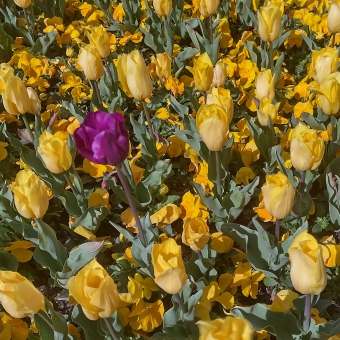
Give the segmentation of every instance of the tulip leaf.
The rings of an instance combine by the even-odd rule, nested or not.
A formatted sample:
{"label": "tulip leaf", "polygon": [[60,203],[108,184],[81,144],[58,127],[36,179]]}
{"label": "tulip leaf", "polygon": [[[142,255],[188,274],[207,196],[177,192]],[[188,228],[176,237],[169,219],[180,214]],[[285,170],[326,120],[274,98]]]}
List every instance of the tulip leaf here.
{"label": "tulip leaf", "polygon": [[285,167],[283,157],[282,159],[281,152],[281,148],[277,146],[273,147],[277,149],[275,150],[276,158],[276,159],[282,173],[287,176],[289,180],[294,187],[297,187],[298,183],[294,177],[293,171],[290,169]]}
{"label": "tulip leaf", "polygon": [[3,62],[8,61],[9,61],[12,55],[11,44],[13,44],[13,38],[4,31],[3,25],[0,25],[0,52],[1,58]]}
{"label": "tulip leaf", "polygon": [[82,226],[91,231],[94,233],[99,229],[100,225],[100,224],[110,213],[110,212],[107,208],[102,206],[98,207],[93,206],[88,208],[87,208],[85,212],[74,222],[72,224],[72,228],[76,228],[78,226]]}
{"label": "tulip leaf", "polygon": [[[18,262],[17,258],[13,255],[12,254],[1,251],[0,252],[0,269],[3,268],[3,270],[17,271],[18,267]],[[1,229],[3,227],[1,226],[0,226]]]}
{"label": "tulip leaf", "polygon": [[[336,174],[333,178],[333,174],[334,173],[330,172],[326,175],[326,181],[328,196],[330,221],[338,227],[340,226],[340,206],[339,187],[336,182],[337,181],[339,182],[340,177]],[[336,161],[338,159],[335,159],[332,163]]]}
{"label": "tulip leaf", "polygon": [[32,55],[45,55],[47,50],[48,50],[53,43],[58,33],[57,31],[52,31],[37,39],[30,51]]}

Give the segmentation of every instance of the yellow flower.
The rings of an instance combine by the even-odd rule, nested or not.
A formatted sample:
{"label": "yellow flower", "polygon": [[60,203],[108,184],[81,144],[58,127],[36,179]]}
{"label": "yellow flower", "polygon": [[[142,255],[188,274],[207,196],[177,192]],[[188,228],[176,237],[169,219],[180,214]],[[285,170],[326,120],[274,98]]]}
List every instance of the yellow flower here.
{"label": "yellow flower", "polygon": [[221,61],[217,62],[214,68],[214,75],[212,83],[212,86],[219,87],[224,87],[225,81],[227,76],[226,69],[226,65],[224,62],[220,60]]}
{"label": "yellow flower", "polygon": [[194,59],[193,63],[193,67],[187,67],[188,70],[192,73],[194,77],[195,87],[196,87],[198,91],[204,92],[209,90],[210,86],[211,86],[214,75],[214,70],[213,65],[210,58],[206,52],[202,54],[196,59]]}
{"label": "yellow flower", "polygon": [[194,251],[202,250],[209,240],[210,237],[209,228],[205,220],[199,217],[196,217],[191,219],[186,219],[184,222],[182,237],[182,242],[190,247]]}
{"label": "yellow flower", "polygon": [[163,207],[157,212],[150,216],[151,221],[153,224],[157,224],[158,227],[162,228],[169,224],[173,223],[175,221],[180,217],[181,213],[181,209],[174,204],[167,204],[167,205]]}
{"label": "yellow flower", "polygon": [[188,191],[183,195],[182,200],[180,206],[182,213],[181,217],[182,219],[189,218],[200,217],[204,219],[210,218],[209,217],[209,212],[203,202],[201,198],[197,195],[195,196]]}
{"label": "yellow flower", "polygon": [[60,174],[68,170],[71,166],[73,161],[66,140],[63,140],[58,137],[53,135],[46,131],[44,131],[39,138],[39,145],[37,150],[43,160],[46,167],[49,171],[56,174]]}
{"label": "yellow flower", "polygon": [[148,277],[144,279],[143,278],[140,274],[136,273],[134,277],[135,278],[127,277],[129,278],[128,287],[127,285],[128,291],[131,295],[132,298],[144,298],[144,297],[149,300],[150,299],[152,295],[152,291],[156,291],[160,288],[157,286],[152,278]]}
{"label": "yellow flower", "polygon": [[31,2],[31,0],[14,0],[15,4],[20,7],[22,8],[26,8],[30,6]]}
{"label": "yellow flower", "polygon": [[255,142],[252,138],[247,144],[241,146],[240,152],[243,164],[247,167],[249,167],[250,164],[257,161],[260,157],[260,151],[259,151]]}
{"label": "yellow flower", "polygon": [[74,336],[72,337],[76,339],[77,340],[81,340],[81,333],[80,333],[78,328],[73,325],[74,324],[69,323],[67,326],[68,330],[68,334]]}
{"label": "yellow flower", "polygon": [[213,87],[208,93],[207,95],[206,104],[210,105],[212,104],[216,104],[222,106],[226,111],[230,120],[231,121],[233,117],[234,109],[234,104],[229,90],[228,89],[218,88]]}
{"label": "yellow flower", "polygon": [[250,167],[243,167],[241,168],[240,168],[236,175],[235,179],[235,183],[238,184],[244,183],[242,184],[247,185],[249,184],[249,180],[253,180],[255,177],[255,175],[253,171]]}
{"label": "yellow flower", "polygon": [[340,1],[338,0],[333,0],[328,10],[327,24],[329,31],[333,33],[333,34],[337,33],[340,29]]}
{"label": "yellow flower", "polygon": [[212,239],[211,244],[212,249],[219,253],[225,253],[229,252],[232,248],[234,244],[234,242],[231,238],[227,236],[222,234],[222,232],[216,232],[218,233],[213,233],[211,236]]}
{"label": "yellow flower", "polygon": [[153,55],[151,58],[152,63],[155,65],[156,69],[156,73],[159,78],[166,79],[171,75],[171,63],[172,61],[168,53],[164,53],[160,54],[156,54],[156,59]]}
{"label": "yellow flower", "polygon": [[78,272],[76,276],[72,276],[67,283],[67,287],[72,296],[81,306],[86,317],[91,320],[97,320],[99,317],[106,318],[112,315],[117,310],[119,301],[119,296],[117,291],[117,287],[113,280],[99,263],[98,263],[95,258],[87,264]]}
{"label": "yellow flower", "polygon": [[261,7],[258,12],[258,31],[260,38],[264,41],[268,42],[272,42],[279,37],[282,23],[281,22],[282,13],[281,12],[280,6],[272,3],[266,5]]}
{"label": "yellow flower", "polygon": [[222,319],[217,319],[210,321],[201,321],[203,320],[197,322],[199,329],[199,340],[223,340],[227,339],[234,340],[249,340],[253,339],[254,331],[247,322],[243,319],[239,318],[235,318],[231,316],[227,316],[226,318]]}
{"label": "yellow flower", "polygon": [[328,249],[330,255],[326,262],[326,266],[329,267],[331,267],[340,266],[340,245],[336,244],[327,244],[323,245]]}
{"label": "yellow flower", "polygon": [[88,205],[89,207],[93,206],[98,207],[103,206],[107,208],[108,209],[110,209],[109,198],[109,194],[107,190],[102,188],[98,188],[89,196],[88,201]]}
{"label": "yellow flower", "polygon": [[18,172],[14,182],[8,186],[14,194],[14,202],[17,209],[20,214],[24,217],[29,219],[36,218],[42,218],[45,214],[48,208],[49,204],[49,199],[47,189],[44,183],[31,170],[25,169]]}
{"label": "yellow flower", "polygon": [[170,294],[175,294],[179,293],[187,280],[187,276],[182,257],[181,247],[177,245],[175,240],[173,238],[169,238],[161,244],[155,244],[152,246],[152,250],[151,254],[152,258],[152,262],[154,269],[155,280],[156,284],[166,292]]}
{"label": "yellow flower", "polygon": [[27,91],[29,99],[29,103],[30,105],[27,111],[28,112],[34,114],[36,114],[40,113],[41,107],[41,102],[36,92],[33,88],[29,87],[28,86]]}
{"label": "yellow flower", "polygon": [[18,241],[13,241],[10,246],[4,248],[3,251],[8,252],[9,252],[16,257],[18,261],[22,263],[27,262],[31,259],[33,255],[33,251],[29,250],[29,248],[35,248],[36,246],[32,242],[24,240],[16,240]]}
{"label": "yellow flower", "polygon": [[311,294],[318,295],[323,291],[327,284],[327,278],[323,255],[324,250],[326,260],[328,257],[327,248],[322,248],[314,237],[306,231],[304,231],[297,236],[296,236],[288,250],[291,266],[290,276],[291,276],[292,283],[295,289],[302,294]]}
{"label": "yellow flower", "polygon": [[171,143],[167,148],[167,152],[168,154],[171,158],[180,156],[185,150],[186,143],[176,136],[170,136],[166,139]]}
{"label": "yellow flower", "polygon": [[299,294],[296,293],[290,290],[283,290],[279,292],[278,292],[275,297],[273,301],[272,305],[269,306],[272,311],[277,312],[281,312],[285,313],[289,311],[289,309],[290,309],[294,308],[293,301],[299,297]]}
{"label": "yellow flower", "polygon": [[311,66],[312,76],[318,84],[321,84],[324,79],[332,73],[337,71],[339,59],[338,52],[336,48],[327,47],[320,50],[314,50],[312,53],[312,61]]}
{"label": "yellow flower", "polygon": [[278,116],[278,112],[280,105],[279,101],[277,104],[272,104],[270,99],[263,97],[260,103],[259,109],[257,111],[257,115],[259,123],[263,126],[268,126],[268,119],[269,117],[272,125],[276,122]]}
{"label": "yellow flower", "polygon": [[87,159],[84,159],[83,163],[83,167],[79,169],[89,174],[93,177],[96,178],[103,177],[103,174],[106,172],[111,172],[114,168],[114,166],[108,165],[96,164],[92,162]]}
{"label": "yellow flower", "polygon": [[94,45],[97,49],[99,53],[102,58],[107,58],[110,53],[110,38],[108,33],[106,29],[101,25],[97,26],[93,26],[87,36],[89,37],[90,43]]}
{"label": "yellow flower", "polygon": [[260,101],[265,97],[270,98],[268,99],[273,100],[275,97],[275,87],[276,75],[272,73],[270,69],[264,69],[266,70],[260,72],[257,77],[255,86],[256,86],[257,97]]}
{"label": "yellow flower", "polygon": [[199,10],[203,17],[208,17],[216,13],[218,7],[220,3],[220,0],[199,0]]}
{"label": "yellow flower", "polygon": [[38,312],[39,310],[44,309],[44,297],[40,291],[34,287],[34,285],[28,280],[17,272],[7,271],[0,271],[0,301],[6,312],[15,318],[23,318],[33,313],[34,314]]}
{"label": "yellow flower", "polygon": [[323,158],[325,149],[324,140],[317,135],[317,131],[313,129],[310,129],[310,127],[299,123],[293,130],[291,138],[290,154],[291,158],[292,164],[295,168],[301,171],[312,170],[316,169],[320,164]]}
{"label": "yellow flower", "polygon": [[232,118],[230,114],[232,112],[227,112],[224,107],[216,104],[206,105],[208,104],[203,104],[198,111],[196,117],[196,125],[199,132],[203,140],[207,146],[209,150],[214,151],[220,151],[225,145],[229,137],[229,124]]}
{"label": "yellow flower", "polygon": [[4,312],[0,312],[0,339],[3,340],[25,340],[28,338],[29,330],[27,323],[20,319],[14,318]]}
{"label": "yellow flower", "polygon": [[321,107],[324,113],[328,115],[335,115],[339,112],[340,106],[340,72],[335,72],[324,78],[320,86],[320,90],[315,90],[318,94],[318,103]]}
{"label": "yellow flower", "polygon": [[280,172],[274,175],[266,175],[266,181],[261,190],[264,198],[264,202],[265,208],[269,214],[273,216],[278,219],[281,219],[289,215],[292,209],[294,203],[295,193],[295,189],[288,179],[283,173]]}
{"label": "yellow flower", "polygon": [[0,161],[4,160],[7,157],[8,153],[6,149],[4,148],[8,146],[8,143],[2,142],[0,142]]}
{"label": "yellow flower", "polygon": [[160,16],[167,16],[170,12],[172,9],[172,0],[153,0],[153,6],[156,13]]}
{"label": "yellow flower", "polygon": [[87,79],[97,81],[103,74],[104,70],[102,60],[98,50],[96,46],[92,44],[88,44],[83,46],[80,51],[78,59],[78,63],[81,67]]}
{"label": "yellow flower", "polygon": [[128,317],[130,326],[134,329],[138,330],[140,329],[146,332],[152,332],[156,328],[162,324],[164,312],[164,306],[162,301],[158,300],[153,303],[147,303],[140,299],[139,299],[132,309]]}

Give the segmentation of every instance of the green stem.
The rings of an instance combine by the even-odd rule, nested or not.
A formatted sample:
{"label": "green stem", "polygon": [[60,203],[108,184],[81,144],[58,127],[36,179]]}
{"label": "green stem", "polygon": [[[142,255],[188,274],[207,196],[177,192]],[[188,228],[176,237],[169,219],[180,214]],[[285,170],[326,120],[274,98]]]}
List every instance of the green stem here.
{"label": "green stem", "polygon": [[107,318],[103,318],[104,321],[112,337],[112,339],[117,340],[119,340],[119,338],[116,333],[114,329],[111,324]]}
{"label": "green stem", "polygon": [[269,42],[269,68],[273,73],[274,67],[274,50],[272,45],[273,44]]}
{"label": "green stem", "polygon": [[278,244],[280,240],[280,219],[276,219],[275,228],[275,235],[277,242]]}
{"label": "green stem", "polygon": [[201,261],[203,261],[203,256],[201,250],[198,250],[197,253],[198,256]]}
{"label": "green stem", "polygon": [[97,81],[93,81],[94,86],[96,93],[98,101],[100,108],[101,110],[103,106],[102,104],[102,100],[99,89],[98,84],[98,82]]}
{"label": "green stem", "polygon": [[221,166],[219,156],[219,151],[215,151],[216,163],[216,187],[218,195],[221,196],[222,194],[221,177]]}
{"label": "green stem", "polygon": [[45,315],[43,311],[39,310],[36,314],[40,316],[49,326],[53,331],[54,329],[54,327],[52,323],[51,324],[51,320],[46,316],[48,315]]}
{"label": "green stem", "polygon": [[209,18],[209,22],[210,36],[210,41],[212,45],[213,42],[213,19],[212,14]]}
{"label": "green stem", "polygon": [[305,306],[304,313],[303,328],[305,332],[307,332],[309,328],[310,324],[310,320],[311,304],[311,294],[306,294]]}
{"label": "green stem", "polygon": [[33,145],[35,145],[34,140],[35,142],[35,139],[33,133],[31,129],[28,121],[26,116],[24,115],[26,114],[21,114],[22,119],[27,130],[30,136],[30,137],[32,140]]}
{"label": "green stem", "polygon": [[108,62],[104,59],[104,64],[107,72],[110,78],[112,84],[113,86],[114,82],[113,76],[110,69]]}
{"label": "green stem", "polygon": [[183,314],[187,313],[187,310],[185,305],[184,305],[183,301],[179,295],[180,294],[174,294],[173,296],[177,303],[178,303],[181,310]]}
{"label": "green stem", "polygon": [[151,140],[155,140],[154,135],[152,128],[152,124],[149,114],[148,109],[146,105],[146,102],[145,101],[141,102],[143,103],[143,107],[146,119],[148,124],[148,128]]}
{"label": "green stem", "polygon": [[70,187],[74,195],[77,196],[77,194],[76,190],[71,181],[66,173],[63,173],[63,175],[66,181]]}

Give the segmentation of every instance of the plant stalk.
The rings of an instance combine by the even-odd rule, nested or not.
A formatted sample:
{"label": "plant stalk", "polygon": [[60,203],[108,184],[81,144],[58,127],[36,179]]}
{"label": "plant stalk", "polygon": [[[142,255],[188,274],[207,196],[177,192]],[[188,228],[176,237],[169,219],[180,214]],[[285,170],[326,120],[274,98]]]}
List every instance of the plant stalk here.
{"label": "plant stalk", "polygon": [[115,168],[120,181],[122,185],[128,200],[131,209],[136,222],[136,224],[138,231],[138,235],[143,245],[146,246],[145,236],[144,235],[142,226],[134,203],[128,186],[126,182],[123,174],[121,169],[121,165],[117,165]]}
{"label": "plant stalk", "polygon": [[269,43],[269,68],[271,71],[272,73],[274,70],[274,50],[272,44],[273,43]]}
{"label": "plant stalk", "polygon": [[155,140],[153,131],[152,126],[153,126],[151,121],[147,106],[146,107],[146,102],[144,101],[142,101],[144,111],[146,119],[148,124],[148,128],[151,140]]}
{"label": "plant stalk", "polygon": [[280,219],[276,219],[275,230],[275,236],[277,240],[277,243],[279,243],[280,239]]}
{"label": "plant stalk", "polygon": [[102,59],[104,60],[105,67],[108,74],[112,83],[113,86],[114,82],[113,76],[110,69],[108,62],[107,63],[106,59]]}
{"label": "plant stalk", "polygon": [[32,140],[33,145],[35,145],[35,139],[33,133],[31,129],[28,121],[26,116],[24,115],[26,114],[21,114],[22,119],[27,130],[30,136],[30,137]]}
{"label": "plant stalk", "polygon": [[210,15],[209,20],[210,36],[210,41],[212,45],[213,42],[213,19],[212,15]]}
{"label": "plant stalk", "polygon": [[311,294],[306,294],[305,307],[304,311],[304,315],[303,328],[305,332],[307,332],[309,328],[310,324],[310,320],[311,304]]}
{"label": "plant stalk", "polygon": [[116,333],[114,329],[111,324],[107,318],[103,318],[104,321],[111,335],[113,340],[119,340],[119,338]]}
{"label": "plant stalk", "polygon": [[203,256],[201,250],[198,250],[197,253],[198,256],[201,261],[203,261]]}
{"label": "plant stalk", "polygon": [[218,195],[220,196],[222,195],[221,178],[221,166],[219,156],[219,151],[215,151],[216,163],[216,187]]}
{"label": "plant stalk", "polygon": [[186,306],[185,306],[183,301],[179,295],[180,294],[174,294],[173,296],[177,303],[178,303],[181,310],[183,314],[187,313],[187,311]]}
{"label": "plant stalk", "polygon": [[98,83],[97,81],[93,81],[94,86],[96,91],[98,102],[100,106],[100,109],[102,109],[103,105],[101,96],[99,90]]}
{"label": "plant stalk", "polygon": [[71,181],[66,173],[63,173],[63,175],[68,185],[70,186],[71,190],[76,197],[77,195],[77,194],[76,190]]}

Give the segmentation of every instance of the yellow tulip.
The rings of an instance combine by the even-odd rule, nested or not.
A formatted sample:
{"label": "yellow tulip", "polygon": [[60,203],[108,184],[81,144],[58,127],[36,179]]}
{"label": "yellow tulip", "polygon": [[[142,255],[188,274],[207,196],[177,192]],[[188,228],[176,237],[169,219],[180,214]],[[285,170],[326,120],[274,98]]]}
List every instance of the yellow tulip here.
{"label": "yellow tulip", "polygon": [[215,65],[214,70],[214,74],[212,82],[212,86],[219,87],[224,87],[227,75],[227,72],[225,63],[222,61],[220,61]]}
{"label": "yellow tulip", "polygon": [[324,78],[320,86],[320,89],[315,91],[318,95],[318,103],[321,108],[325,114],[330,115],[335,115],[339,112],[340,108],[340,72],[335,72]]}
{"label": "yellow tulip", "polygon": [[323,158],[325,149],[324,140],[320,137],[318,135],[316,130],[312,129],[308,126],[299,123],[293,130],[291,138],[290,154],[291,158],[292,164],[294,168],[301,171],[312,170],[316,169],[320,164]]}
{"label": "yellow tulip", "polygon": [[318,295],[323,291],[327,283],[327,278],[324,261],[324,257],[328,258],[327,248],[321,246],[313,236],[306,231],[304,231],[295,238],[288,250],[291,267],[290,275],[291,277],[292,283],[295,289],[302,294],[311,294]]}
{"label": "yellow tulip", "polygon": [[217,10],[219,5],[220,5],[220,0],[199,0],[199,8],[200,12],[204,17],[208,17],[216,13]]}
{"label": "yellow tulip", "polygon": [[164,52],[166,53],[158,54],[156,55],[156,59],[153,55],[151,58],[152,62],[156,67],[156,73],[159,78],[166,79],[171,75],[171,63],[172,61],[168,53]]}
{"label": "yellow tulip", "polygon": [[278,219],[281,219],[289,215],[292,209],[294,203],[295,193],[295,189],[288,179],[283,173],[279,172],[279,173],[272,175],[266,175],[266,180],[265,184],[261,188],[264,200],[265,208],[270,215]]}
{"label": "yellow tulip", "polygon": [[152,262],[154,269],[155,280],[156,284],[166,292],[170,294],[175,294],[179,293],[182,289],[187,279],[187,276],[182,257],[181,247],[177,244],[175,240],[171,238],[169,238],[160,244],[155,244],[152,246],[152,250],[151,254],[152,258]]}
{"label": "yellow tulip", "polygon": [[182,242],[190,247],[194,251],[202,250],[209,240],[210,238],[209,228],[205,220],[199,217],[196,217],[191,219],[185,219],[184,222],[182,237]]}
{"label": "yellow tulip", "polygon": [[259,35],[262,40],[267,42],[271,42],[275,40],[279,37],[282,24],[281,22],[282,14],[280,6],[270,3],[261,7],[258,12],[258,31]]}
{"label": "yellow tulip", "polygon": [[40,291],[34,287],[34,285],[28,280],[17,272],[7,271],[0,271],[0,302],[8,314],[15,318],[22,318],[26,317],[30,314],[36,314],[39,310],[44,309],[44,297]]}
{"label": "yellow tulip", "polygon": [[30,6],[31,2],[31,0],[14,0],[15,4],[20,7],[22,8],[26,8]]}
{"label": "yellow tulip", "polygon": [[38,96],[36,92],[33,88],[29,87],[28,86],[27,91],[29,98],[29,102],[30,106],[27,111],[28,112],[33,114],[37,114],[40,113],[41,107],[41,101]]}
{"label": "yellow tulip", "polygon": [[197,113],[196,118],[196,125],[199,132],[203,140],[207,146],[211,151],[220,151],[225,145],[229,137],[229,124],[232,118],[226,110],[222,106],[215,104],[207,105],[209,104],[205,104],[200,107]]}
{"label": "yellow tulip", "polygon": [[172,0],[153,0],[153,6],[156,13],[160,16],[166,16],[171,12],[172,8]]}
{"label": "yellow tulip", "polygon": [[12,67],[5,63],[1,63],[0,66],[0,94],[3,96],[6,91],[5,89],[6,85],[6,83],[9,77],[14,76],[14,71]]}
{"label": "yellow tulip", "polygon": [[153,88],[152,83],[149,72],[146,66],[144,59],[138,50],[133,50],[127,57],[127,71],[126,75],[127,83],[129,89],[133,97],[138,100],[143,100],[149,97],[152,93]]}
{"label": "yellow tulip", "polygon": [[46,131],[44,131],[39,138],[39,145],[37,150],[44,162],[47,169],[51,172],[56,174],[60,174],[66,171],[71,167],[72,163],[72,157],[66,141],[58,137],[53,135]]}
{"label": "yellow tulip", "polygon": [[95,46],[98,50],[99,53],[102,58],[107,58],[110,53],[110,37],[107,31],[103,26],[99,25],[100,26],[93,26],[87,36],[88,36],[89,39],[91,44]]}
{"label": "yellow tulip", "polygon": [[231,122],[233,116],[234,110],[234,104],[229,90],[227,89],[221,88],[217,88],[213,87],[208,93],[207,95],[206,104],[210,105],[212,104],[216,104],[222,106],[226,111]]}
{"label": "yellow tulip", "polygon": [[338,64],[339,60],[338,52],[336,48],[327,47],[320,50],[314,50],[312,53],[312,62],[311,64],[312,76],[318,84],[321,84],[324,79],[332,73],[336,72],[338,68]]}
{"label": "yellow tulip", "polygon": [[276,75],[272,74],[271,70],[267,69],[265,69],[265,70],[259,73],[257,77],[255,86],[256,86],[257,97],[260,101],[265,97],[270,98],[268,99],[273,100],[275,97],[275,81]]}
{"label": "yellow tulip", "polygon": [[210,58],[206,52],[202,54],[196,59],[194,59],[193,64],[194,64],[192,69],[192,67],[187,67],[188,70],[192,73],[194,77],[195,87],[196,87],[198,91],[204,92],[209,90],[214,76],[214,70],[213,65]]}
{"label": "yellow tulip", "polygon": [[199,340],[226,340],[224,339],[233,340],[253,340],[254,330],[250,326],[246,320],[240,318],[236,318],[228,315],[225,319],[218,319],[206,321],[201,320],[197,322],[199,329]]}
{"label": "yellow tulip", "polygon": [[127,83],[127,62],[128,54],[122,54],[118,59],[117,67],[118,79],[120,83],[121,87],[127,96],[131,98],[132,96]]}
{"label": "yellow tulip", "polygon": [[29,219],[36,218],[42,218],[45,214],[48,208],[49,202],[49,198],[46,186],[31,170],[25,169],[18,172],[14,182],[8,186],[14,194],[14,202],[17,209],[20,214],[24,217]]}
{"label": "yellow tulip", "polygon": [[328,11],[327,24],[329,31],[330,31],[334,34],[338,32],[340,29],[340,1],[338,0],[333,0],[330,6]]}
{"label": "yellow tulip", "polygon": [[3,104],[7,112],[12,115],[25,114],[30,108],[30,101],[28,93],[26,88],[24,84],[21,79],[15,76],[9,76],[5,84],[5,91],[3,94]]}
{"label": "yellow tulip", "polygon": [[72,276],[69,280],[67,284],[70,294],[81,306],[86,317],[91,320],[97,320],[99,317],[104,318],[108,318],[117,310],[119,302],[119,296],[116,285],[114,281],[100,264],[94,259],[87,264],[78,272],[76,276]]}
{"label": "yellow tulip", "polygon": [[267,126],[268,124],[268,119],[269,117],[271,121],[271,125],[275,123],[278,115],[278,111],[280,106],[280,103],[274,104],[272,104],[270,99],[269,99],[265,97],[260,101],[260,105],[258,110],[257,111],[257,115],[259,122],[262,126]]}
{"label": "yellow tulip", "polygon": [[98,80],[103,74],[104,70],[102,60],[98,50],[95,45],[91,44],[87,44],[89,45],[85,45],[80,49],[80,53],[78,59],[78,63],[81,67],[82,68],[85,75],[88,80]]}

